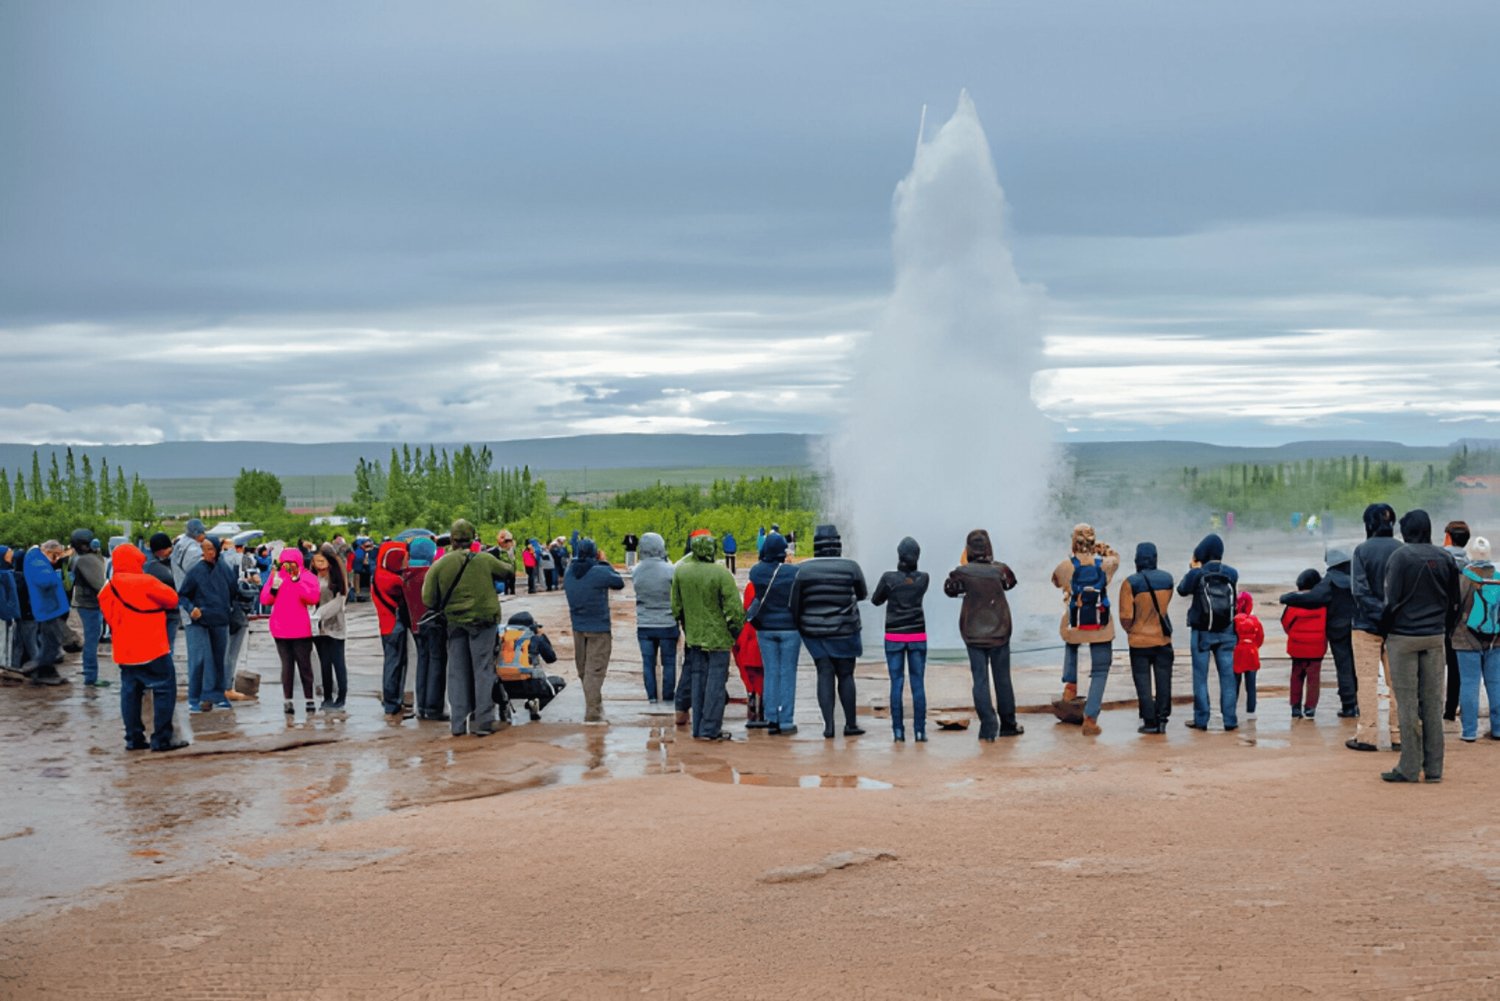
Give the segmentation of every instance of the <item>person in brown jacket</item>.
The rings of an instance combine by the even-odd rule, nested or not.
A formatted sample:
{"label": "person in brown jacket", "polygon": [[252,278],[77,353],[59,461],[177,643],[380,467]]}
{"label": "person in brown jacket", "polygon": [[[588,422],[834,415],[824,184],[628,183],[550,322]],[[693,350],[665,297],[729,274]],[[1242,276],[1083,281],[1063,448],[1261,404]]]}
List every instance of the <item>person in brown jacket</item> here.
{"label": "person in brown jacket", "polygon": [[1076,699],[1079,646],[1088,645],[1091,663],[1090,683],[1084,710],[1083,733],[1091,737],[1099,734],[1098,718],[1111,664],[1114,627],[1108,596],[1108,585],[1119,564],[1118,554],[1108,545],[1097,542],[1093,528],[1086,523],[1073,527],[1070,556],[1059,564],[1052,574],[1052,583],[1063,592],[1064,609],[1059,631],[1065,645],[1062,681],[1064,689],[1061,701]]}
{"label": "person in brown jacket", "polygon": [[[994,561],[990,537],[985,530],[973,530],[967,536],[964,563],[951,571],[943,586],[944,593],[950,597],[963,597],[959,625],[969,656],[975,709],[981,720],[979,739],[992,742],[998,737],[1017,737],[1025,731],[1016,721],[1016,705],[1010,670],[1010,641],[1012,633],[1012,616],[1005,593],[1016,586],[1016,576],[1006,564]],[[994,703],[991,697],[990,676],[994,679]]]}
{"label": "person in brown jacket", "polygon": [[[1172,626],[1168,612],[1175,582],[1171,574],[1157,568],[1158,551],[1153,542],[1138,543],[1135,554],[1136,573],[1126,578],[1120,586],[1118,605],[1119,622],[1127,634],[1131,667],[1142,723],[1137,732],[1144,734],[1165,734],[1171,707],[1171,684],[1174,654],[1171,643]],[[1155,693],[1153,698],[1152,685],[1155,680]]]}

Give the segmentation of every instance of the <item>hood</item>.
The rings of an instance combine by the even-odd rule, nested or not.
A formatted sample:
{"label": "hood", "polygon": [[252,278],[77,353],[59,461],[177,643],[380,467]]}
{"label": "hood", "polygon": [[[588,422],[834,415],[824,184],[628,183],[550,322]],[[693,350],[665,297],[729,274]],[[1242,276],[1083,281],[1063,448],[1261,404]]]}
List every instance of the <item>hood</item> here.
{"label": "hood", "polygon": [[1224,553],[1224,543],[1220,536],[1211,532],[1202,539],[1193,552],[1193,558],[1200,564],[1222,560]]}
{"label": "hood", "polygon": [[1351,561],[1351,557],[1348,551],[1341,548],[1334,547],[1327,550],[1325,554],[1325,563],[1327,568],[1332,569],[1336,567],[1349,565]]}
{"label": "hood", "polygon": [[1376,537],[1391,537],[1394,533],[1396,518],[1394,509],[1388,504],[1382,503],[1372,503],[1363,511],[1363,520],[1367,538]]}
{"label": "hood", "polygon": [[534,632],[540,625],[536,623],[531,613],[523,610],[512,614],[508,620],[506,625],[530,629]]}
{"label": "hood", "polygon": [[1322,577],[1316,569],[1310,568],[1301,572],[1296,579],[1296,586],[1299,591],[1305,591],[1310,590],[1318,585],[1321,581]]}
{"label": "hood", "polygon": [[1154,543],[1148,542],[1143,542],[1138,544],[1135,551],[1134,564],[1138,573],[1158,569],[1158,551]]}
{"label": "hood", "polygon": [[837,557],[842,555],[842,548],[841,539],[836,527],[830,524],[816,526],[814,537],[814,557]]}
{"label": "hood", "polygon": [[657,559],[664,560],[668,557],[664,538],[657,532],[646,532],[640,538],[638,544],[638,551],[640,559]]}
{"label": "hood", "polygon": [[917,571],[920,554],[920,545],[910,536],[903,538],[897,546],[898,563],[898,570],[909,573]]}
{"label": "hood", "polygon": [[1236,610],[1238,614],[1253,614],[1254,608],[1254,600],[1252,595],[1247,591],[1242,590],[1238,592],[1236,600]]}
{"label": "hood", "polygon": [[285,562],[294,564],[299,570],[305,568],[303,557],[301,550],[294,546],[287,546],[280,551],[277,558],[277,564]]}
{"label": "hood", "polygon": [[1426,511],[1419,509],[1415,509],[1406,513],[1400,520],[1400,527],[1403,541],[1409,543],[1430,544],[1432,540],[1432,529],[1430,517]]}
{"label": "hood", "polygon": [[11,552],[10,548],[0,544],[0,569],[3,569],[5,565],[4,560],[6,555]]}
{"label": "hood", "polygon": [[1071,535],[1071,552],[1076,555],[1094,555],[1096,543],[1095,531],[1091,525],[1081,522],[1073,527]]}
{"label": "hood", "polygon": [[759,558],[761,562],[776,563],[783,563],[786,558],[788,545],[785,538],[778,533],[772,532],[764,537],[761,547]]}
{"label": "hood", "polygon": [[408,556],[407,565],[413,567],[422,567],[431,565],[436,555],[436,544],[434,540],[425,536],[421,536],[412,540],[408,547]]}
{"label": "hood", "polygon": [[575,556],[567,571],[571,577],[582,578],[598,561],[598,550],[595,541],[590,538],[584,538],[578,542]]}
{"label": "hood", "polygon": [[381,544],[377,556],[377,568],[387,572],[399,574],[406,566],[407,554],[405,544],[392,540]]}
{"label": "hood", "polygon": [[702,562],[714,562],[716,558],[718,549],[717,541],[711,533],[706,533],[693,535],[690,544],[690,550],[694,558]]}
{"label": "hood", "polygon": [[134,545],[130,543],[123,543],[115,547],[112,556],[115,574],[142,572],[145,564],[145,555]]}
{"label": "hood", "polygon": [[966,554],[969,563],[993,563],[993,550],[991,540],[987,530],[977,529],[968,533],[966,540]]}
{"label": "hood", "polygon": [[185,524],[184,534],[193,539],[199,539],[204,535],[206,530],[203,522],[197,518],[192,518]]}
{"label": "hood", "polygon": [[70,535],[70,545],[75,552],[82,554],[90,552],[94,541],[93,533],[87,529],[76,529]]}

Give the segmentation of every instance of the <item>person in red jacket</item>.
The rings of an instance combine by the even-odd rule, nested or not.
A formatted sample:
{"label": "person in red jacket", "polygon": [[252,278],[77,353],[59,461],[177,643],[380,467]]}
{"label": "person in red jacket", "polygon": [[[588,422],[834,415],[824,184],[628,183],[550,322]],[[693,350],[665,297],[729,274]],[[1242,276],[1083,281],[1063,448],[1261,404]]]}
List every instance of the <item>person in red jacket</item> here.
{"label": "person in red jacket", "polygon": [[[771,725],[765,720],[764,703],[764,665],[757,635],[753,625],[747,621],[736,638],[732,649],[733,657],[747,692],[747,729],[767,729]],[[748,610],[754,600],[755,592],[754,584],[747,584],[743,596],[743,606]]]}
{"label": "person in red jacket", "polygon": [[403,541],[387,540],[381,544],[377,552],[371,594],[376,607],[378,627],[383,649],[382,684],[382,702],[386,715],[394,720],[410,719],[415,712],[404,708],[404,695],[408,664],[407,635],[412,625],[406,605],[402,576],[406,568],[407,546]]}
{"label": "person in red jacket", "polygon": [[[1327,607],[1300,607],[1288,606],[1282,614],[1281,623],[1287,637],[1287,653],[1292,662],[1290,687],[1291,717],[1312,719],[1319,699],[1321,663],[1328,647],[1326,631]],[[1322,578],[1316,569],[1306,569],[1297,577],[1298,592],[1308,592],[1318,585]]]}
{"label": "person in red jacket", "polygon": [[[174,739],[173,715],[176,707],[176,679],[168,642],[167,619],[179,606],[175,589],[144,572],[145,556],[136,546],[124,542],[112,551],[113,574],[98,594],[100,611],[112,634],[112,655],[118,667],[121,681],[121,708],[128,750],[170,751],[188,746],[188,742]],[[141,710],[142,695],[148,691],[152,694],[153,732],[147,744]]]}
{"label": "person in red jacket", "polygon": [[1236,678],[1246,697],[1246,714],[1249,719],[1255,719],[1257,700],[1256,678],[1260,667],[1260,649],[1264,641],[1264,631],[1262,623],[1254,613],[1254,597],[1247,591],[1240,591],[1236,600],[1236,615],[1234,619],[1234,627],[1237,640],[1234,651],[1233,668]]}

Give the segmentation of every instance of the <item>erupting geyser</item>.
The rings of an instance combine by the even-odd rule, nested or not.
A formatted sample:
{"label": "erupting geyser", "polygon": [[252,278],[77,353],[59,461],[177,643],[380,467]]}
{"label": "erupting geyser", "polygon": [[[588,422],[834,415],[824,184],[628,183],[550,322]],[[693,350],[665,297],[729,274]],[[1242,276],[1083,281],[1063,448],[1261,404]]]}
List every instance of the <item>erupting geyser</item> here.
{"label": "erupting geyser", "polygon": [[[930,629],[956,639],[950,615],[936,614],[942,577],[957,561],[969,528],[988,528],[999,558],[1016,566],[1042,566],[1041,551],[1057,549],[1056,539],[1044,538],[1052,521],[1047,515],[1057,453],[1052,426],[1031,400],[1030,383],[1041,353],[1040,294],[1020,281],[1004,238],[1006,203],[977,114],[965,91],[953,116],[930,140],[920,136],[911,173],[897,185],[894,200],[894,290],[884,315],[855,357],[846,418],[831,444],[834,507],[849,553],[859,559],[871,581],[895,563],[896,544],[910,534],[923,546],[922,566],[935,576],[928,603]],[[867,637],[878,634],[878,618],[866,624]]]}

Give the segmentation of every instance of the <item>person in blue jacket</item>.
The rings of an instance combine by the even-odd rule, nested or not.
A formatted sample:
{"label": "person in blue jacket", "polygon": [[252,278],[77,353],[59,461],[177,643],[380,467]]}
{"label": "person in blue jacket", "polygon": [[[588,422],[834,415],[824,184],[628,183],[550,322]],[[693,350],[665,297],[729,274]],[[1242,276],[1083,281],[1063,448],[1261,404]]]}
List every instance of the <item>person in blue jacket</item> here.
{"label": "person in blue jacket", "polygon": [[38,652],[35,660],[22,666],[22,672],[30,675],[35,684],[60,685],[63,681],[55,666],[62,662],[63,629],[70,607],[57,564],[67,553],[58,540],[48,540],[26,552],[23,567],[23,575],[38,633]]}
{"label": "person in blue jacket", "polygon": [[737,541],[731,532],[726,531],[721,540],[721,547],[724,557],[726,567],[734,574],[736,567]]}
{"label": "person in blue jacket", "polygon": [[18,666],[22,661],[16,652],[19,647],[20,620],[21,612],[13,568],[13,550],[0,544],[0,622],[5,623],[5,629],[0,631],[5,646],[0,646],[0,664],[8,668]]}
{"label": "person in blue jacket", "polygon": [[585,698],[585,724],[602,724],[606,722],[603,713],[602,688],[612,651],[611,619],[608,604],[608,591],[624,589],[624,580],[598,551],[594,540],[586,538],[579,541],[576,557],[568,567],[564,583],[573,632],[575,663]]}
{"label": "person in blue jacket", "polygon": [[189,635],[200,630],[198,644],[209,655],[189,664],[188,699],[190,712],[208,711],[215,707],[233,708],[225,693],[232,683],[226,684],[228,633],[233,603],[237,596],[226,575],[218,566],[219,552],[217,541],[213,536],[205,536],[201,543],[202,559],[190,569],[179,589],[179,607],[187,614]]}

